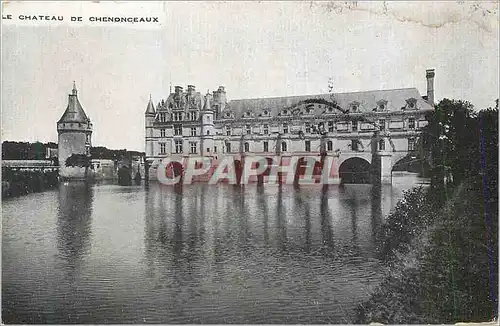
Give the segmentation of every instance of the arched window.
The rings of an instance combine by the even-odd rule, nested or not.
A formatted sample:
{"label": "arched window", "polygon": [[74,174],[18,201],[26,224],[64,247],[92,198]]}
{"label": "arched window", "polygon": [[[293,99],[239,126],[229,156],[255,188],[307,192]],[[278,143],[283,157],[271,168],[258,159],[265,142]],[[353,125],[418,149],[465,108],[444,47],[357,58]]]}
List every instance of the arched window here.
{"label": "arched window", "polygon": [[332,141],[328,141],[327,144],[327,149],[328,151],[332,151],[333,149],[333,145]]}
{"label": "arched window", "polygon": [[386,140],[382,139],[380,140],[379,141],[379,150],[384,151],[385,149],[385,141]]}
{"label": "arched window", "polygon": [[250,143],[246,142],[244,144],[244,150],[245,152],[249,152],[249,144]]}
{"label": "arched window", "polygon": [[286,142],[282,142],[281,145],[281,150],[284,152],[288,151],[287,150],[287,146]]}

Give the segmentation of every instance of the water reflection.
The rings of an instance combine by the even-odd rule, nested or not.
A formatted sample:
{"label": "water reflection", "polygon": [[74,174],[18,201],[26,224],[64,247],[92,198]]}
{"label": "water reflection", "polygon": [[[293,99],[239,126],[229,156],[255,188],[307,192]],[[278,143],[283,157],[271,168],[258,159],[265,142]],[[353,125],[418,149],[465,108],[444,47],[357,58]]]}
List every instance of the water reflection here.
{"label": "water reflection", "polygon": [[67,267],[73,276],[80,266],[83,259],[90,247],[93,199],[93,190],[92,186],[85,182],[72,182],[72,183],[60,185],[59,189],[58,198],[57,239],[57,245],[61,258],[65,261]]}
{"label": "water reflection", "polygon": [[[243,187],[199,185],[172,187],[152,183],[146,188],[138,187],[126,188],[110,185],[89,185],[73,183],[61,186],[59,192],[34,194],[30,200],[35,201],[45,215],[25,227],[28,203],[26,196],[2,205],[7,218],[4,222],[4,246],[8,251],[2,267],[6,266],[2,281],[10,297],[2,304],[13,321],[36,320],[27,318],[39,313],[46,319],[56,323],[76,321],[90,323],[329,323],[345,322],[358,302],[366,297],[366,283],[376,284],[380,276],[379,267],[375,258],[376,230],[381,224],[385,215],[401,196],[404,186],[374,188],[364,185],[329,186],[324,188],[281,186],[247,186]],[[33,281],[26,280],[38,267],[40,260],[33,255],[51,251],[41,272],[35,274],[38,288],[33,291]],[[16,248],[24,248],[30,239],[41,239],[26,250],[14,252]],[[53,202],[58,202],[58,211],[49,209]],[[30,270],[26,273],[15,272],[16,268]],[[119,216],[109,216],[117,209]],[[12,299],[23,296],[23,301]]]}
{"label": "water reflection", "polygon": [[323,248],[325,254],[334,254],[334,237],[333,232],[330,221],[331,215],[328,204],[328,188],[323,187],[321,191],[320,209],[321,229]]}

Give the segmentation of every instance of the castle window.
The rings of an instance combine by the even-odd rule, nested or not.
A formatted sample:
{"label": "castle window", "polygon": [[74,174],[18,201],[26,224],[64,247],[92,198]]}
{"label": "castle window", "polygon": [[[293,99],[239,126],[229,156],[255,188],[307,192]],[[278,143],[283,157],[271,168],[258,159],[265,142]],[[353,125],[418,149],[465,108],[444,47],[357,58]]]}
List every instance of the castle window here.
{"label": "castle window", "polygon": [[208,130],[207,129],[206,135],[210,135],[210,131]]}
{"label": "castle window", "polygon": [[86,137],[86,143],[90,143],[90,138],[91,138],[90,134],[87,134]]}
{"label": "castle window", "polygon": [[246,125],[245,129],[246,127],[246,133],[247,135],[251,134],[251,129],[250,125]]}
{"label": "castle window", "polygon": [[387,103],[389,103],[385,100],[379,100],[377,103],[377,109],[375,110],[380,111],[385,111],[387,107]]}
{"label": "castle window", "polygon": [[245,152],[249,152],[249,144],[250,143],[246,142],[244,144],[244,150]]}
{"label": "castle window", "polygon": [[328,121],[328,132],[334,132],[334,122],[332,121]]}
{"label": "castle window", "polygon": [[263,132],[265,135],[269,134],[269,127],[266,123],[263,127]]}
{"label": "castle window", "polygon": [[305,131],[306,133],[310,133],[311,132],[311,128],[310,123],[306,123],[305,126]]}
{"label": "castle window", "polygon": [[196,136],[197,132],[196,127],[191,127],[190,131],[190,135],[192,136]]}
{"label": "castle window", "polygon": [[415,139],[413,138],[409,138],[408,141],[408,151],[414,151],[415,149]]}
{"label": "castle window", "polygon": [[379,125],[380,131],[386,130],[385,129],[385,121],[384,119],[380,119],[379,121]]}
{"label": "castle window", "polygon": [[413,118],[409,118],[408,121],[408,128],[411,129],[415,129],[415,119]]}
{"label": "castle window", "polygon": [[160,129],[160,137],[165,137],[166,135],[165,129]]}
{"label": "castle window", "polygon": [[351,140],[351,147],[352,151],[358,151],[358,141],[356,140]]}
{"label": "castle window", "polygon": [[287,134],[289,132],[288,128],[288,124],[283,124],[283,134]]}
{"label": "castle window", "polygon": [[226,127],[226,135],[229,136],[231,135],[231,127],[227,126]]}
{"label": "castle window", "polygon": [[191,154],[195,154],[197,151],[197,143],[195,142],[190,142],[190,152]]}
{"label": "castle window", "polygon": [[327,144],[327,149],[328,151],[332,151],[333,149],[333,143],[332,141],[328,141]]}
{"label": "castle window", "polygon": [[182,113],[180,112],[176,112],[174,113],[173,114],[173,121],[181,121],[182,119]]}
{"label": "castle window", "polygon": [[160,113],[159,118],[160,116],[160,122],[166,122],[166,114],[164,113]]}
{"label": "castle window", "polygon": [[352,131],[357,131],[358,129],[358,121],[352,121]]}
{"label": "castle window", "polygon": [[174,135],[178,136],[181,135],[182,135],[182,125],[180,124],[175,124],[174,127]]}
{"label": "castle window", "polygon": [[417,100],[414,98],[410,98],[406,100],[407,103],[407,107],[411,109],[415,109]]}
{"label": "castle window", "polygon": [[267,141],[263,143],[263,150],[264,152],[268,152],[268,142]]}
{"label": "castle window", "polygon": [[231,152],[231,143],[227,142],[226,145],[226,152],[229,153]]}
{"label": "castle window", "polygon": [[217,153],[217,146],[214,146],[214,153]]}
{"label": "castle window", "polygon": [[305,150],[306,152],[310,152],[311,150],[311,142],[309,141],[305,141]]}
{"label": "castle window", "polygon": [[183,153],[183,144],[182,140],[175,140],[175,153],[178,154]]}
{"label": "castle window", "polygon": [[284,152],[288,151],[287,150],[287,144],[286,142],[282,142],[281,145],[281,150]]}
{"label": "castle window", "polygon": [[385,149],[385,140],[383,139],[382,138],[379,142],[379,150],[384,151]]}
{"label": "castle window", "polygon": [[160,154],[162,154],[162,155],[166,153],[166,144],[164,143],[160,143]]}

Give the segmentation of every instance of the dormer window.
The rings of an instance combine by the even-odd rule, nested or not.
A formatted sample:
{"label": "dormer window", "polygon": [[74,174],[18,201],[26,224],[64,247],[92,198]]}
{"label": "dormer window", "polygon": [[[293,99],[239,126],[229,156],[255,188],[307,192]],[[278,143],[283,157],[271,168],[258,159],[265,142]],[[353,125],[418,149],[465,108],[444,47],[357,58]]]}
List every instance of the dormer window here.
{"label": "dormer window", "polygon": [[359,108],[359,104],[361,103],[354,101],[356,102],[352,102],[350,105],[350,112],[358,112]]}
{"label": "dormer window", "polygon": [[226,118],[230,118],[231,115],[230,112],[226,112],[225,115]]}
{"label": "dormer window", "polygon": [[409,109],[416,109],[416,105],[417,101],[415,98],[410,98],[406,100],[408,110]]}
{"label": "dormer window", "polygon": [[268,115],[268,111],[266,110],[264,110],[263,113],[264,116],[267,116]]}
{"label": "dormer window", "polygon": [[381,100],[377,102],[377,111],[385,111],[387,108],[387,101],[385,100]]}
{"label": "dormer window", "polygon": [[251,113],[247,111],[246,113],[245,111],[245,117],[250,117],[251,115]]}
{"label": "dormer window", "polygon": [[284,111],[283,109],[283,114],[287,115],[286,114],[288,113],[286,109]]}

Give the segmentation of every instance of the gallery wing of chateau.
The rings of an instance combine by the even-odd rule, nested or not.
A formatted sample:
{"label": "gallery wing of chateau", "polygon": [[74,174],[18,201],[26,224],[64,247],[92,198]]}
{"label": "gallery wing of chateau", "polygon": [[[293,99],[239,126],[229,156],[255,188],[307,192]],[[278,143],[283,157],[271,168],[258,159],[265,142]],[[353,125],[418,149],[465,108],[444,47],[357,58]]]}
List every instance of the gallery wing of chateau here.
{"label": "gallery wing of chateau", "polygon": [[[146,146],[146,159],[154,169],[168,155],[195,156],[209,156],[216,158],[222,154],[241,155],[314,155],[322,152],[346,159],[358,156],[367,160],[370,152],[371,140],[375,130],[379,130],[381,135],[377,150],[391,157],[391,164],[415,150],[415,145],[421,128],[426,125],[425,114],[434,108],[434,70],[426,70],[427,86],[427,96],[422,97],[416,88],[407,88],[346,93],[267,98],[241,99],[228,101],[225,88],[221,86],[210,94],[203,95],[195,90],[195,86],[189,85],[186,90],[179,86],[168,96],[157,103],[156,109],[151,98],[145,112]],[[325,131],[322,137],[314,128],[321,124]]]}

